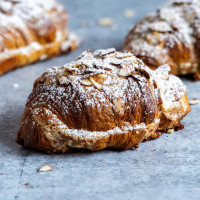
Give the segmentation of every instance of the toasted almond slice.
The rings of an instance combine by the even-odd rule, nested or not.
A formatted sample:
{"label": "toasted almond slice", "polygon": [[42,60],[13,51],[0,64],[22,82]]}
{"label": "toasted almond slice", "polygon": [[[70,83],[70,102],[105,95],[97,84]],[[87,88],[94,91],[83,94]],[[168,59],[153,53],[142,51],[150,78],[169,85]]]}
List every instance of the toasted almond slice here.
{"label": "toasted almond slice", "polygon": [[92,82],[88,79],[81,79],[80,82],[81,84],[87,86],[91,86],[92,84]]}
{"label": "toasted almond slice", "polygon": [[197,98],[193,98],[195,99],[189,100],[189,104],[191,105],[195,105],[199,104],[199,100]]}
{"label": "toasted almond slice", "polygon": [[89,77],[89,79],[96,88],[100,90],[102,89],[102,86],[93,79],[93,77]]}
{"label": "toasted almond slice", "polygon": [[41,172],[52,171],[53,169],[53,167],[49,165],[45,165],[43,166],[37,170],[39,171],[37,172]]}
{"label": "toasted almond slice", "polygon": [[101,26],[109,27],[113,25],[113,19],[108,17],[104,17],[106,18],[102,18],[98,20],[98,24]]}
{"label": "toasted almond slice", "polygon": [[103,79],[107,78],[107,74],[98,74],[97,77],[99,78],[103,78]]}
{"label": "toasted almond slice", "polygon": [[105,74],[99,74],[97,75],[92,77],[95,82],[99,84],[102,84],[107,77],[107,75]]}
{"label": "toasted almond slice", "polygon": [[172,134],[174,131],[174,129],[168,129],[167,132],[168,134]]}
{"label": "toasted almond slice", "polygon": [[124,13],[123,13],[125,17],[130,18],[134,17],[135,15],[135,11],[132,9],[128,9],[124,10]]}

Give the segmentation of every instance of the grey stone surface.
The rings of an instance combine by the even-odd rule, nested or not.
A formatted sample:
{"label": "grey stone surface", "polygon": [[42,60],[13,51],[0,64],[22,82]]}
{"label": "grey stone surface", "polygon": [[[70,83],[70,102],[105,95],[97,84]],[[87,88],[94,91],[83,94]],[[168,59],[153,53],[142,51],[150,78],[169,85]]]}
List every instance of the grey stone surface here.
{"label": "grey stone surface", "polygon": [[[0,77],[0,199],[18,199],[22,200],[31,199],[68,199],[72,200],[77,199],[120,199],[138,199],[145,200],[149,199],[158,200],[169,199],[167,200],[179,199],[183,200],[188,199],[200,199],[200,161],[199,157],[200,151],[200,122],[200,105],[193,106],[192,111],[183,121],[185,129],[171,135],[163,134],[160,139],[142,143],[139,149],[120,152],[107,150],[97,152],[81,151],[77,152],[73,151],[62,155],[48,155],[38,152],[21,148],[14,141],[26,100],[32,89],[33,81],[49,67],[61,65],[76,58],[83,50],[113,47],[121,49],[123,44],[124,38],[130,27],[133,25],[148,12],[153,11],[165,1],[163,0],[145,0],[141,1],[135,0],[67,0],[60,1],[65,5],[71,16],[69,24],[70,29],[74,30],[82,37],[84,41],[81,47],[76,51],[68,55],[64,55],[47,61],[34,64],[14,71]],[[188,76],[181,79],[183,79],[189,90],[188,94],[190,98],[199,98],[200,90],[200,82],[193,82]],[[97,26],[97,20],[102,17],[112,17],[117,25],[117,30]],[[133,8],[136,12],[135,18],[124,18],[123,11],[128,8]],[[37,169],[45,164],[49,164],[53,166],[54,170],[50,172],[38,173]],[[81,21],[87,21],[90,25],[86,28],[80,27]],[[25,186],[26,182],[30,185]]]}

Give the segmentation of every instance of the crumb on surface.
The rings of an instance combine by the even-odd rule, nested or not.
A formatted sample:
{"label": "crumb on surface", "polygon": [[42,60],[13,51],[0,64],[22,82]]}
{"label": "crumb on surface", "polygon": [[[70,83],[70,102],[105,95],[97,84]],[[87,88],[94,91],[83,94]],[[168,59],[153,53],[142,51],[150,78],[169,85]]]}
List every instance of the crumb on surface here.
{"label": "crumb on surface", "polygon": [[139,148],[139,145],[135,145],[134,148],[137,149]]}
{"label": "crumb on surface", "polygon": [[42,172],[51,171],[53,170],[53,167],[50,165],[45,165],[41,167],[38,169],[38,172]]}
{"label": "crumb on surface", "polygon": [[123,13],[125,17],[130,18],[134,17],[135,15],[135,11],[132,9],[128,9],[124,10],[124,13]]}
{"label": "crumb on surface", "polygon": [[106,27],[111,27],[114,23],[113,19],[108,17],[104,17],[106,18],[100,18],[98,21],[98,25]]}
{"label": "crumb on surface", "polygon": [[168,134],[172,134],[174,131],[174,129],[168,129],[167,132]]}

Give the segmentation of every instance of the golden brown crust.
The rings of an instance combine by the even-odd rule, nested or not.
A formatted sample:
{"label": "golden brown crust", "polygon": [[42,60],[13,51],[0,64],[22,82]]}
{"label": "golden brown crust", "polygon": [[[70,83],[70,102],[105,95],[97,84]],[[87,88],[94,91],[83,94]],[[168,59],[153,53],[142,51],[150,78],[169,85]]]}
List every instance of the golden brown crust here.
{"label": "golden brown crust", "polygon": [[145,139],[158,137],[157,130],[164,131],[169,128],[173,128],[180,124],[180,120],[191,110],[185,93],[186,89],[181,80],[174,76],[169,74],[167,66],[163,66],[153,72],[131,53],[124,53],[116,52],[114,48],[106,50],[98,50],[93,53],[90,51],[85,52],[76,60],[67,64],[63,67],[58,67],[47,70],[42,76],[35,81],[33,90],[28,99],[16,140],[19,144],[48,152],[64,152],[72,148],[84,148],[93,150],[97,150],[109,147],[117,149],[128,149],[136,146]]}
{"label": "golden brown crust", "polygon": [[38,0],[26,0],[14,1],[10,0],[8,1],[2,0],[0,3],[0,75],[5,73],[17,67],[23,66],[36,61],[45,59],[50,57],[55,56],[61,53],[66,53],[75,49],[79,44],[79,40],[71,34],[67,32],[66,28],[66,24],[68,20],[68,16],[66,12],[62,6],[53,0],[42,1]]}
{"label": "golden brown crust", "polygon": [[161,65],[166,64],[170,65],[171,69],[171,73],[176,75],[185,74],[194,74],[196,79],[199,79],[199,75],[200,69],[199,65],[200,57],[199,49],[200,37],[199,38],[200,33],[199,29],[200,23],[200,17],[199,12],[200,6],[198,0],[172,0],[166,5],[160,9],[156,12],[146,17],[136,24],[136,26],[131,30],[126,38],[124,48],[125,51],[130,51],[135,54],[138,58],[142,59],[145,63],[153,69],[157,68]]}

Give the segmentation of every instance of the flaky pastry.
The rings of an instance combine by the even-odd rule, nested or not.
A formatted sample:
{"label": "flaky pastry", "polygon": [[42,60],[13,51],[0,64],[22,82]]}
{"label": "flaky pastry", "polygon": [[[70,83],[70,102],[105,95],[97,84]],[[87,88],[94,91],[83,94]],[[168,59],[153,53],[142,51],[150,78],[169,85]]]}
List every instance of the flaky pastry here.
{"label": "flaky pastry", "polygon": [[94,150],[99,150],[108,147],[116,149],[128,149],[136,146],[145,139],[154,138],[158,137],[160,132],[164,132],[170,129],[178,129],[182,127],[180,121],[190,110],[190,108],[186,94],[186,88],[180,79],[173,75],[169,75],[169,67],[165,65],[160,67],[154,71],[147,67],[141,60],[137,58],[131,53],[121,53],[112,48],[104,50],[96,50],[93,54],[90,50],[85,52],[76,60],[71,62],[62,67],[54,67],[48,70],[39,78],[35,81],[33,90],[28,99],[23,117],[22,118],[16,141],[20,144],[24,146],[49,152],[65,152],[72,148],[82,148]]}

